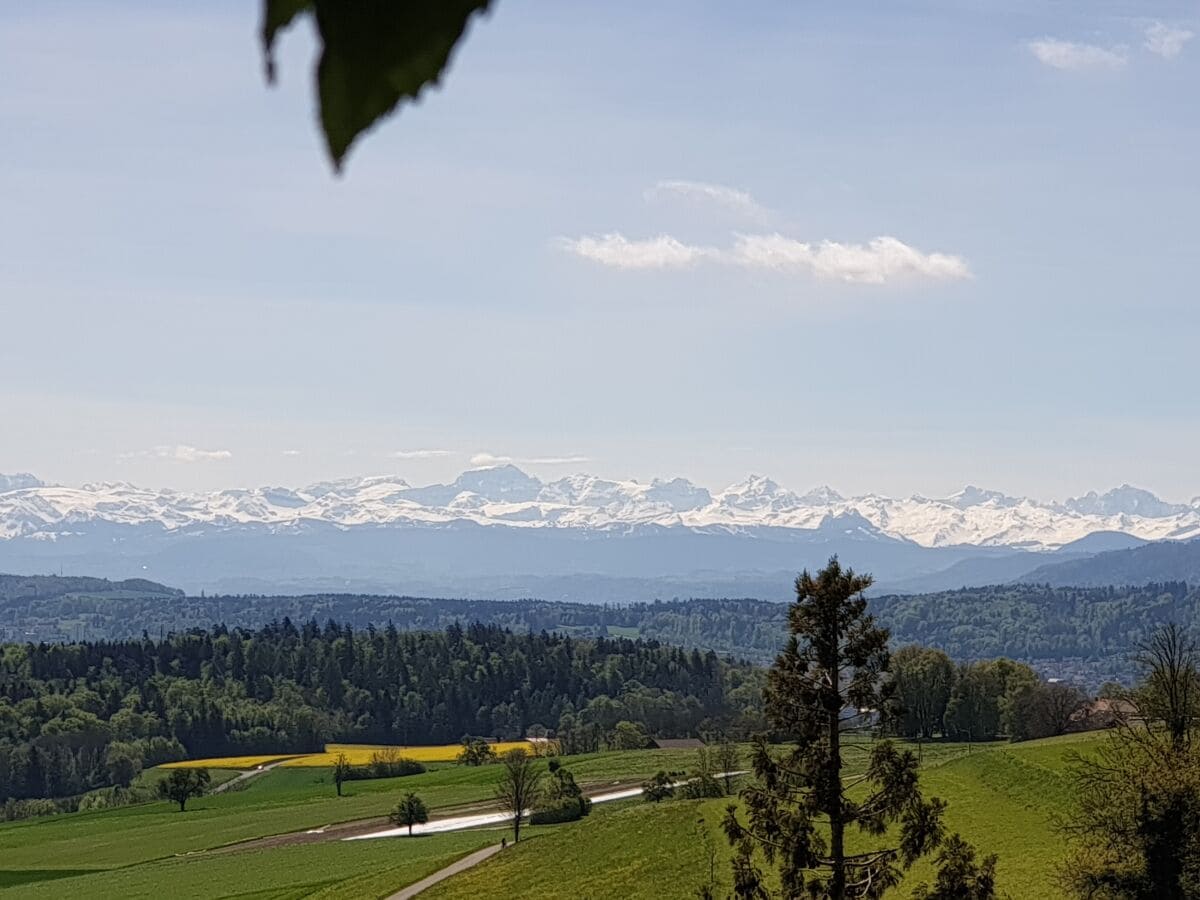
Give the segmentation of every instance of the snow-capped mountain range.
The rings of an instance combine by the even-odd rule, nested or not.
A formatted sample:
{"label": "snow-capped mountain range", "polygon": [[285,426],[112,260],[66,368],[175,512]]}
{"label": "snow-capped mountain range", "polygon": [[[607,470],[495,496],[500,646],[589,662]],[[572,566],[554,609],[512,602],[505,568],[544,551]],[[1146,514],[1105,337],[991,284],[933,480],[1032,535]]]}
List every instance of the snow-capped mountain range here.
{"label": "snow-capped mountain range", "polygon": [[314,484],[300,489],[270,487],[198,493],[144,489],[120,482],[71,487],[45,484],[29,474],[0,475],[0,539],[54,541],[86,533],[97,525],[153,527],[169,533],[258,525],[277,533],[321,523],[343,529],[367,527],[441,526],[462,523],[517,529],[565,529],[584,532],[620,532],[644,526],[692,531],[752,534],[762,529],[813,532],[831,528],[933,548],[966,546],[1051,551],[1098,532],[1117,533],[1145,540],[1186,539],[1200,536],[1200,497],[1188,504],[1164,502],[1149,492],[1128,485],[1059,502],[1044,502],[969,486],[946,498],[892,498],[871,494],[848,498],[825,486],[800,495],[763,476],[752,476],[717,493],[682,478],[649,481],[613,481],[582,474],[544,482],[510,465],[466,471],[450,484],[415,486],[396,476],[373,476]]}

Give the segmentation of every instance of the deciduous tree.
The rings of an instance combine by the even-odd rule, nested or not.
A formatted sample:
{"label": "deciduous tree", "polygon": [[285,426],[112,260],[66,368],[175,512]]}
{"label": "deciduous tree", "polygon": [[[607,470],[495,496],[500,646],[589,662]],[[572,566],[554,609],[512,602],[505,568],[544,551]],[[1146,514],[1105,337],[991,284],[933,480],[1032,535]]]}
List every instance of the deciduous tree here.
{"label": "deciduous tree", "polygon": [[890,668],[895,685],[896,700],[900,708],[897,724],[900,732],[904,737],[931,739],[935,733],[944,733],[946,711],[954,681],[954,667],[949,657],[940,650],[914,645],[899,648],[891,657]]}
{"label": "deciduous tree", "polygon": [[343,786],[344,782],[350,778],[352,774],[352,768],[348,759],[344,753],[339,753],[335,760],[332,773],[335,784],[336,792],[337,796],[342,796]]}
{"label": "deciduous tree", "polygon": [[523,816],[539,802],[542,792],[543,773],[534,759],[524,749],[518,748],[509,751],[502,756],[503,770],[501,780],[496,789],[496,795],[502,809],[510,813],[512,817],[515,844],[518,840]]}
{"label": "deciduous tree", "polygon": [[1172,624],[1154,634],[1138,656],[1145,678],[1135,694],[1139,699],[1139,716],[1119,720],[1102,746],[1091,756],[1076,755],[1073,763],[1076,803],[1061,825],[1070,842],[1070,852],[1062,867],[1062,882],[1073,895],[1100,900],[1192,900],[1200,896],[1200,746],[1195,742],[1198,650],[1182,630]]}
{"label": "deciduous tree", "polygon": [[389,815],[390,822],[401,827],[407,827],[409,836],[412,836],[413,825],[427,823],[429,816],[427,806],[419,796],[411,792],[407,792]]}
{"label": "deciduous tree", "polygon": [[643,799],[647,802],[659,802],[671,798],[674,794],[674,785],[673,780],[667,772],[661,770],[642,784]]}
{"label": "deciduous tree", "polygon": [[158,793],[161,798],[171,800],[179,805],[180,812],[185,811],[187,801],[191,798],[203,795],[209,786],[211,779],[210,774],[206,768],[173,768],[168,776],[158,783]]}
{"label": "deciduous tree", "polygon": [[496,755],[492,746],[482,738],[464,737],[462,741],[463,748],[456,759],[460,765],[478,766],[492,763],[496,761]]}

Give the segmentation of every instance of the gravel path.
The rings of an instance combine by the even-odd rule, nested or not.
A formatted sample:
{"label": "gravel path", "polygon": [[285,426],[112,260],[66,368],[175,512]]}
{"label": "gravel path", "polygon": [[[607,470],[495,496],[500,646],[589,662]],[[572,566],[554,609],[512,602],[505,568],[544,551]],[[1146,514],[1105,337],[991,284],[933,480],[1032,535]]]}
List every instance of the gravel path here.
{"label": "gravel path", "polygon": [[218,794],[230,789],[250,779],[264,774],[282,764],[285,760],[280,761],[265,765],[260,766],[252,770],[246,771],[240,774],[234,778],[220,784],[210,792],[213,794]]}
{"label": "gravel path", "polygon": [[477,851],[467,856],[388,897],[387,900],[408,900],[436,884],[484,861],[502,850],[501,845],[496,844]]}

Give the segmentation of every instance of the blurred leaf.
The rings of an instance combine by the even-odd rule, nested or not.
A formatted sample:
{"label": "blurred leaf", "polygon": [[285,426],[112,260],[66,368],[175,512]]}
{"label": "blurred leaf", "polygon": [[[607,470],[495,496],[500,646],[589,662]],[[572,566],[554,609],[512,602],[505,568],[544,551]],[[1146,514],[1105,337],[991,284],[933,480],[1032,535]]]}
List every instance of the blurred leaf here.
{"label": "blurred leaf", "polygon": [[313,0],[264,0],[261,35],[267,79],[272,83],[275,78],[274,43],[278,33],[289,25],[299,13],[312,10]]}
{"label": "blurred leaf", "polygon": [[278,32],[303,12],[314,12],[322,47],[317,76],[321,124],[335,169],[340,169],[347,152],[359,135],[405,100],[415,100],[426,83],[437,83],[473,14],[487,9],[492,0],[264,0],[262,35],[268,78],[274,77],[273,45]]}

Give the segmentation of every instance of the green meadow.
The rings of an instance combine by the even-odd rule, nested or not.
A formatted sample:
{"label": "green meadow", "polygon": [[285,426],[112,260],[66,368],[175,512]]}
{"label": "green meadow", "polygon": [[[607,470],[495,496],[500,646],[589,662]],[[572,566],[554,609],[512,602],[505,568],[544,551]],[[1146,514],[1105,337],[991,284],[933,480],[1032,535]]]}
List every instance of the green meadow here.
{"label": "green meadow", "polygon": [[[594,812],[588,819],[546,831],[421,895],[432,900],[469,900],[482,894],[537,896],[543,898],[634,898],[689,897],[706,878],[714,852],[717,897],[729,892],[729,848],[720,827],[728,799],[696,801],[667,801],[660,804],[633,803]],[[1092,734],[1018,744],[992,744],[967,750],[964,746],[926,745],[922,782],[927,792],[950,800],[945,822],[951,831],[958,831],[983,851],[999,853],[998,884],[1002,896],[1035,900],[1060,897],[1055,881],[1055,868],[1064,851],[1051,819],[1072,801],[1066,761],[1071,750],[1084,751],[1101,736]],[[932,861],[918,862],[894,896],[907,898],[917,884],[934,876]]]}
{"label": "green meadow", "polygon": [[[192,801],[184,814],[164,802],[0,825],[0,886],[7,896],[136,897],[350,898],[384,897],[508,833],[495,828],[424,837],[231,848],[237,842],[385,815],[402,792],[416,790],[437,815],[491,802],[497,768],[442,766],[417,776],[346,783],[344,797],[337,798],[327,770],[277,769],[250,781],[241,789]],[[601,805],[581,822],[526,829],[521,843],[424,893],[430,900],[498,895],[556,898],[620,897],[625,900],[689,896],[713,868],[719,896],[728,890],[729,850],[719,827],[728,799],[650,804],[635,800]],[[999,887],[1012,898],[1055,898],[1054,870],[1062,852],[1051,817],[1070,803],[1067,755],[1085,749],[1100,736],[1087,735],[1016,744],[965,745],[927,744],[922,748],[924,789],[951,801],[946,823],[985,851],[1000,854]],[[639,781],[658,770],[686,770],[694,761],[692,752],[649,750],[594,754],[563,759],[582,784],[597,789]],[[916,866],[895,896],[906,897],[920,880],[931,878],[932,863],[924,861]]]}

